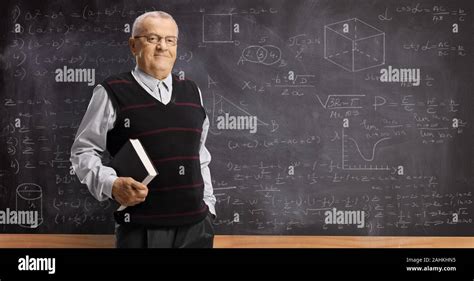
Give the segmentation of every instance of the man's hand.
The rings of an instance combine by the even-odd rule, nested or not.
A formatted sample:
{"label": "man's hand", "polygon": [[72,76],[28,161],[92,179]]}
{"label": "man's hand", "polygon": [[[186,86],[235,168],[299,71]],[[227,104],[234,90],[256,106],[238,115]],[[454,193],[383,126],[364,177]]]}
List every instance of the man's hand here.
{"label": "man's hand", "polygon": [[146,197],[148,193],[148,189],[146,185],[136,181],[130,177],[118,177],[113,184],[112,190],[112,194],[116,201],[122,205],[129,206],[133,206],[140,203],[144,202]]}

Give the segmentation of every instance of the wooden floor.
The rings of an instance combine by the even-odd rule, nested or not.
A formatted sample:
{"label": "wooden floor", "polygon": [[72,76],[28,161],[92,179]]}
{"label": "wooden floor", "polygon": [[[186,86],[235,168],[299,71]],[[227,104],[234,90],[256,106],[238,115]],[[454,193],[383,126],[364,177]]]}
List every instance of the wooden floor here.
{"label": "wooden floor", "polygon": [[[386,237],[332,236],[233,236],[219,235],[215,237],[214,244],[215,248],[474,248],[474,237]],[[114,248],[114,235],[75,235],[29,234],[0,234],[0,248]]]}

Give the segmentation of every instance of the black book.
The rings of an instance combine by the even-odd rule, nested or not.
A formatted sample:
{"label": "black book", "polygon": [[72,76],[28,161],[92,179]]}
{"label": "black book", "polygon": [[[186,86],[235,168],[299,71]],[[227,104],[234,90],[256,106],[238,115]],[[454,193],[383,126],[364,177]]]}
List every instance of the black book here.
{"label": "black book", "polygon": [[[140,182],[146,185],[152,181],[154,177],[158,175],[156,170],[141,143],[138,139],[129,139],[122,147],[111,161],[109,165],[116,171],[119,177],[131,177],[135,180]],[[120,211],[126,208],[126,206],[121,206],[118,210]]]}

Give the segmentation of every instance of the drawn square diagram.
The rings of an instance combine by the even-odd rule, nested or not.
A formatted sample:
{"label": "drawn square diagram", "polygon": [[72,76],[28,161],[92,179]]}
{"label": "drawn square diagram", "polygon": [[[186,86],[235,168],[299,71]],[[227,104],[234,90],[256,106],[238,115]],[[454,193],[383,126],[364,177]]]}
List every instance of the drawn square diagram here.
{"label": "drawn square diagram", "polygon": [[324,54],[324,58],[348,71],[355,72],[383,65],[385,64],[385,33],[378,29],[356,18],[351,19],[326,25],[324,29],[324,41],[325,45]]}
{"label": "drawn square diagram", "polygon": [[233,43],[232,34],[232,14],[204,14],[203,17],[203,43]]}

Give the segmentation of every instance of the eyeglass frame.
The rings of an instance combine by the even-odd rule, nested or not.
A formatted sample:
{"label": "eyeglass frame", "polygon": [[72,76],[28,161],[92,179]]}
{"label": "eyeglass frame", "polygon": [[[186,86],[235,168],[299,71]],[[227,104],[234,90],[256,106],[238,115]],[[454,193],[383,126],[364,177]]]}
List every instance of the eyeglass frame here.
{"label": "eyeglass frame", "polygon": [[[136,36],[132,37],[135,39],[140,38],[146,38],[146,41],[151,44],[158,44],[163,40],[161,39],[165,39],[165,44],[168,46],[176,46],[178,42],[178,37],[176,36],[165,36],[163,37],[159,35],[155,34],[151,34],[147,35]],[[148,39],[152,36],[153,36],[157,37],[158,41],[156,43],[150,42],[150,39]],[[167,39],[172,38],[176,40],[173,42],[172,43],[174,44],[168,44],[166,40]]]}

